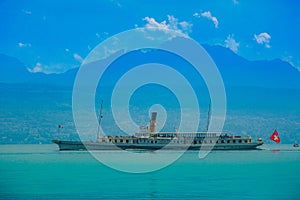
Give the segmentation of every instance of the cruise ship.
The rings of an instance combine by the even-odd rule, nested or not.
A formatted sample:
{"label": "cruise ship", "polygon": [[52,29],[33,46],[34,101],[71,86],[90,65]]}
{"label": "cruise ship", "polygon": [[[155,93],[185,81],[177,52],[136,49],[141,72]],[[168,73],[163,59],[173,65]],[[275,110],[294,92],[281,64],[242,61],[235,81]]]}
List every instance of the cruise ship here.
{"label": "cruise ship", "polygon": [[223,150],[247,150],[254,149],[263,144],[261,137],[254,142],[250,136],[235,136],[225,132],[180,132],[177,130],[173,132],[156,132],[156,124],[157,112],[152,112],[150,123],[150,126],[141,126],[139,131],[132,136],[100,136],[100,126],[102,115],[100,111],[97,139],[94,141],[77,141],[57,140],[52,140],[53,143],[56,143],[61,151],[66,150],[198,150],[202,149]]}

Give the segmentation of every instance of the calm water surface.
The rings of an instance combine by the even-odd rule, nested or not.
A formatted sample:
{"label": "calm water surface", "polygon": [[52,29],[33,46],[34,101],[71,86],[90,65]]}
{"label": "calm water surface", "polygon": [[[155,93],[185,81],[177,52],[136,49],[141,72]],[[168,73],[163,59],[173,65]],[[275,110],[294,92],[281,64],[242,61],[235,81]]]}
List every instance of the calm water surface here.
{"label": "calm water surface", "polygon": [[88,152],[59,152],[57,146],[53,145],[0,145],[0,199],[7,199],[123,199],[300,199],[300,149],[294,148],[290,145],[275,145],[263,146],[263,150],[241,151],[218,151],[212,152],[204,160],[199,160],[197,151],[190,151],[170,166],[158,171],[144,174],[132,174],[121,172],[111,169],[95,160]]}

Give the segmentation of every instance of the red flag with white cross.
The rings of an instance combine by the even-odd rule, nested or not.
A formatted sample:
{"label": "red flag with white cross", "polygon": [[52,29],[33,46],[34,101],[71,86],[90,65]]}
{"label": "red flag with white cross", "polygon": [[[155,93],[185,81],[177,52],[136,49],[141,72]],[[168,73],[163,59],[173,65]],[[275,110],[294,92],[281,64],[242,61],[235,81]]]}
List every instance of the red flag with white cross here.
{"label": "red flag with white cross", "polygon": [[280,138],[276,129],[270,137],[270,139],[277,143],[281,142],[280,141]]}

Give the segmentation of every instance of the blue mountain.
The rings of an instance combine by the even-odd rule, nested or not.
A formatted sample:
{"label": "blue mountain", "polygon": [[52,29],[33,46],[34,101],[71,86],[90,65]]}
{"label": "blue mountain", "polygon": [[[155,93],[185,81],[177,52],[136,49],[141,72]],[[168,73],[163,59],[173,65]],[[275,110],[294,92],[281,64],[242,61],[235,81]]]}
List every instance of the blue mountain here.
{"label": "blue mountain", "polygon": [[2,54],[0,54],[0,83],[9,84],[24,84],[29,85],[31,84],[45,86],[57,86],[68,87],[72,86],[78,70],[78,68],[68,70],[67,72],[59,74],[54,73],[50,74],[46,74],[41,72],[36,73],[32,73],[28,71],[25,65],[16,58]]}
{"label": "blue mountain", "polygon": [[204,47],[211,56],[215,62],[221,73],[226,86],[251,87],[274,88],[280,88],[284,89],[289,88],[291,89],[300,88],[300,72],[294,67],[288,63],[279,59],[269,60],[250,61],[236,54],[230,50],[226,48],[219,46],[214,46],[204,45]]}
{"label": "blue mountain", "polygon": [[[279,88],[300,89],[300,72],[288,63],[279,59],[270,60],[250,61],[238,55],[226,48],[218,46],[203,45],[216,64],[224,80],[225,86],[230,87],[250,87],[273,88]],[[23,64],[16,58],[0,54],[0,83],[19,83],[36,84],[58,86],[72,86],[77,72],[78,68],[71,69],[64,73],[58,74],[30,73]]]}
{"label": "blue mountain", "polygon": [[26,82],[30,79],[31,75],[24,65],[24,64],[19,61],[19,60],[13,57],[4,55],[5,54],[0,54],[0,83],[22,83]]}

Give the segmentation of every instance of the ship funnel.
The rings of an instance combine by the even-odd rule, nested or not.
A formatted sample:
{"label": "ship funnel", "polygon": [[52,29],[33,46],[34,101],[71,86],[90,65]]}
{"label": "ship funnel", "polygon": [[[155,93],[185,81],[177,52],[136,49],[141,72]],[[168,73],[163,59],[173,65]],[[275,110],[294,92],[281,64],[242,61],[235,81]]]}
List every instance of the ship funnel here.
{"label": "ship funnel", "polygon": [[156,122],[157,112],[152,112],[150,124],[150,132],[156,132]]}

